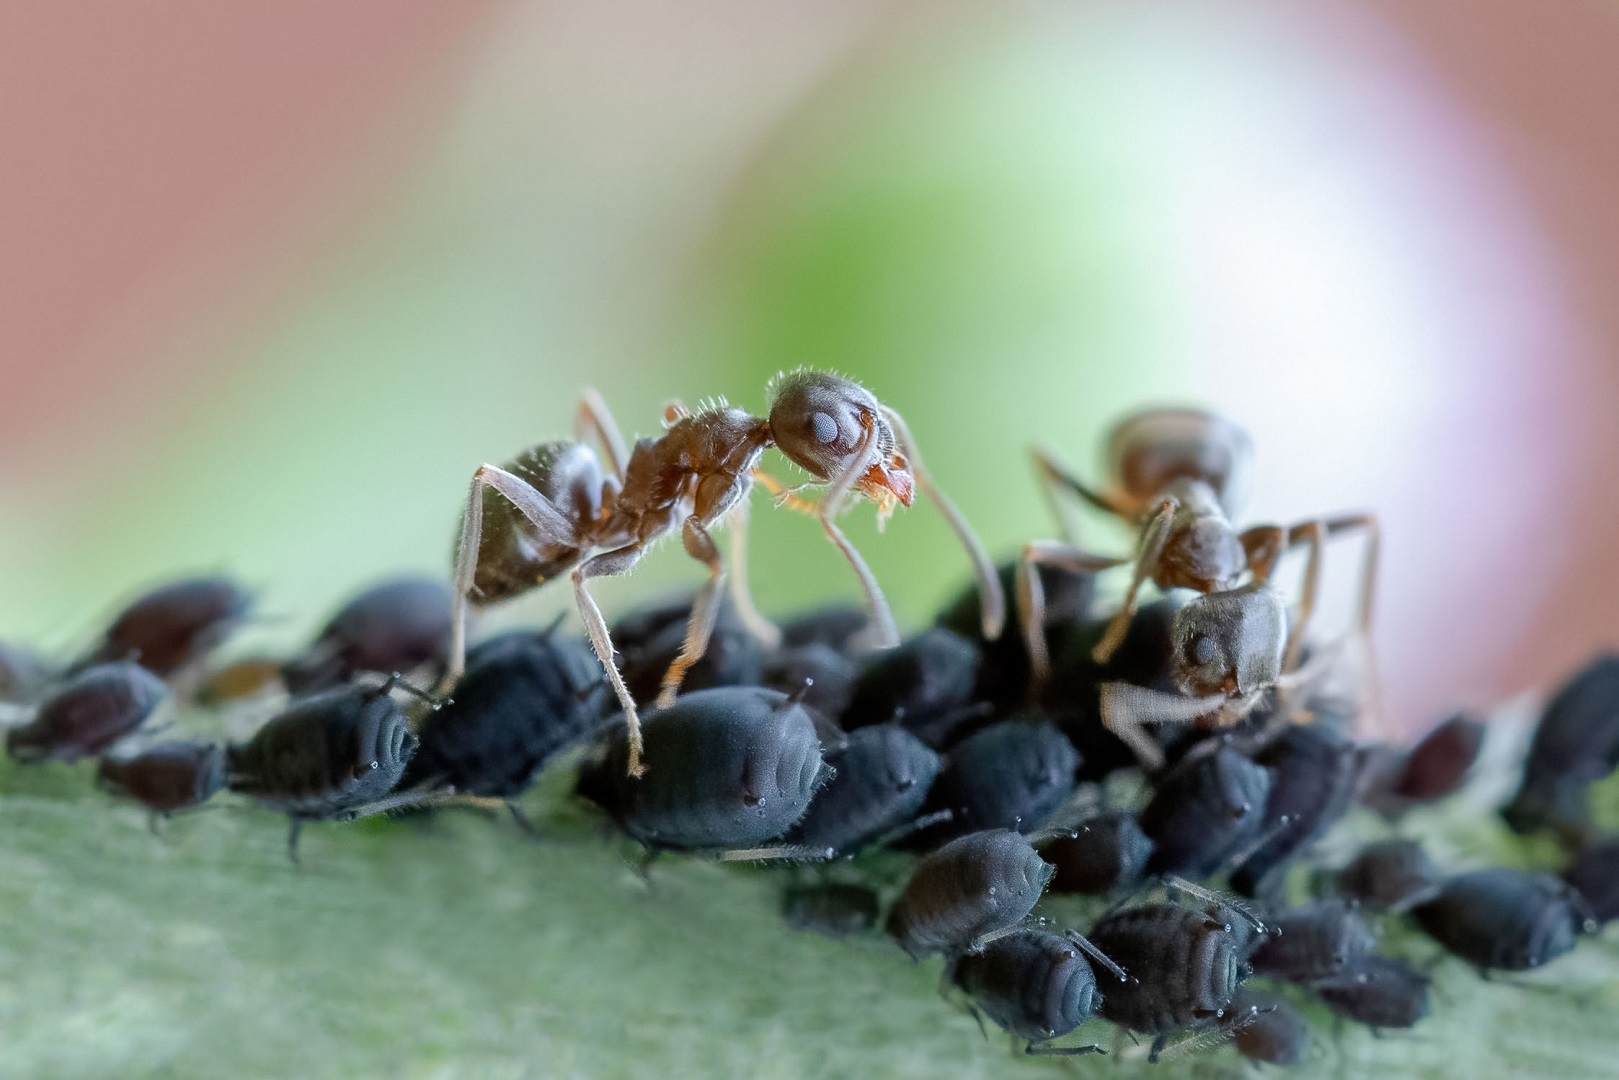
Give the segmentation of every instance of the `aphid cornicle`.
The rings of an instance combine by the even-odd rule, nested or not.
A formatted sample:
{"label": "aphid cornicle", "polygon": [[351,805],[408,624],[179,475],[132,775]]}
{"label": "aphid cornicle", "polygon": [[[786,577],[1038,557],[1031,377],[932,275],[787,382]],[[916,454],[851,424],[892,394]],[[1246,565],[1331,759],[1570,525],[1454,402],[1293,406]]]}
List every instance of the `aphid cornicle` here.
{"label": "aphid cornicle", "polygon": [[1269,934],[1258,941],[1249,953],[1248,959],[1255,972],[1305,986],[1336,977],[1357,966],[1372,949],[1376,941],[1354,906],[1342,900],[1330,899],[1274,915],[1269,921]]}
{"label": "aphid cornicle", "polygon": [[283,666],[282,676],[290,693],[301,695],[342,685],[363,672],[387,674],[412,672],[424,668],[435,671],[444,664],[449,642],[451,598],[448,587],[438,579],[403,577],[383,581],[349,598],[322,628],[308,647]]}
{"label": "aphid cornicle", "polygon": [[833,647],[820,641],[806,644],[781,648],[766,656],[759,678],[761,685],[787,693],[801,693],[804,704],[830,723],[836,723],[845,711],[852,696],[857,670],[855,663]]}
{"label": "aphid cornicle", "polygon": [[1371,954],[1364,957],[1358,965],[1329,980],[1316,983],[1310,989],[1335,1014],[1375,1029],[1400,1029],[1412,1027],[1428,1014],[1428,977],[1402,959]]}
{"label": "aphid cornicle", "polygon": [[1002,827],[1029,833],[1038,830],[1075,790],[1080,758],[1066,737],[1036,712],[988,726],[963,740],[950,751],[924,806],[925,813],[949,812],[950,818],[928,828],[917,838],[935,843],[971,832]]}
{"label": "aphid cornicle", "polygon": [[644,736],[645,775],[631,775],[625,767],[631,751],[626,730],[612,732],[605,751],[582,766],[577,783],[578,793],[603,808],[631,837],[651,849],[686,850],[750,849],[780,837],[800,819],[830,772],[824,763],[813,720],[802,704],[788,695],[755,686],[706,689],[681,696],[672,706],[649,711]]}
{"label": "aphid cornicle", "polygon": [[1427,934],[1457,956],[1483,969],[1524,970],[1539,967],[1573,949],[1578,935],[1595,932],[1598,926],[1578,892],[1556,876],[1507,868],[1490,868],[1460,875],[1445,882],[1433,898],[1413,908],[1412,915]]}
{"label": "aphid cornicle", "polygon": [[1399,912],[1430,898],[1438,891],[1441,881],[1441,871],[1417,841],[1398,839],[1374,843],[1363,848],[1354,859],[1331,877],[1332,888],[1345,899],[1356,901],[1369,910]]}
{"label": "aphid cornicle", "polygon": [[602,728],[601,704],[605,685],[600,666],[584,642],[559,638],[553,633],[514,632],[487,640],[471,651],[466,673],[454,689],[452,699],[426,717],[419,730],[419,743],[400,782],[401,789],[453,788],[457,793],[508,800],[514,817],[527,824],[513,801],[532,784],[534,776],[553,755]]}
{"label": "aphid cornicle", "polygon": [[1244,895],[1255,896],[1299,854],[1345,814],[1352,800],[1357,767],[1354,746],[1321,726],[1292,724],[1253,755],[1254,763],[1269,770],[1271,785],[1257,833],[1267,837],[1231,876],[1231,888]]}
{"label": "aphid cornicle", "polygon": [[984,937],[1015,927],[1033,910],[1053,872],[1021,834],[1005,830],[992,830],[958,838],[922,858],[892,908],[886,924],[888,933],[916,960],[936,953],[955,954],[972,948]]}
{"label": "aphid cornicle", "polygon": [[[721,403],[694,412],[672,405],[663,435],[640,440],[629,452],[604,403],[591,393],[580,403],[580,438],[593,431],[607,449],[609,474],[583,440],[541,443],[502,468],[486,464],[473,473],[456,553],[453,630],[447,685],[459,677],[463,656],[466,603],[487,604],[516,595],[568,572],[586,631],[624,712],[629,732],[627,767],[634,774],[641,770],[641,734],[636,705],[616,666],[607,624],[587,587],[591,579],[629,573],[657,539],[679,529],[686,552],[706,565],[709,575],[691,611],[683,650],[664,677],[658,704],[671,704],[687,671],[705,652],[726,571],[709,529],[726,522],[739,531],[744,518],[731,512],[744,504],[756,478],[774,492],[781,503],[814,515],[857,573],[876,624],[875,645],[889,646],[899,641],[889,608],[871,572],[834,521],[851,497],[871,498],[884,516],[896,505],[909,505],[918,486],[932,498],[966,547],[983,591],[985,636],[998,635],[1005,603],[992,567],[962,516],[932,483],[902,418],[856,383],[823,372],[797,371],[773,382],[770,415],[760,418]],[[828,487],[820,503],[807,502],[757,468],[762,453],[773,444],[810,475],[809,483]]]}
{"label": "aphid cornicle", "polygon": [[98,783],[103,789],[139,802],[158,816],[200,806],[223,788],[226,778],[225,748],[218,743],[191,741],[160,742],[130,756],[103,756],[98,763]]}
{"label": "aphid cornicle", "polygon": [[789,842],[813,849],[827,849],[842,855],[849,855],[912,820],[921,808],[941,767],[938,755],[899,725],[889,724],[862,728],[849,734],[843,743],[826,752],[826,761],[833,771],[832,779],[818,792],[805,815],[787,836]]}
{"label": "aphid cornicle", "polygon": [[978,952],[961,955],[953,961],[948,975],[953,983],[971,998],[976,1008],[1009,1033],[1028,1042],[1026,1053],[1074,1055],[1101,1051],[1097,1046],[1058,1048],[1041,1045],[1065,1035],[1095,1015],[1101,1000],[1092,966],[1073,940],[1044,930],[1025,929],[997,939]]}
{"label": "aphid cornicle", "polygon": [[222,577],[199,577],[172,582],[145,593],[120,611],[114,618],[101,640],[77,667],[81,668],[103,662],[129,660],[164,678],[173,675],[208,653],[243,621],[253,597],[235,581]]}
{"label": "aphid cornicle", "polygon": [[1069,830],[1039,841],[1036,846],[1042,857],[1056,868],[1048,889],[1057,894],[1103,895],[1132,888],[1142,881],[1154,844],[1141,829],[1135,815],[1127,811],[1108,811],[1085,818]]}
{"label": "aphid cornicle", "polygon": [[1619,840],[1611,839],[1587,846],[1563,872],[1562,876],[1582,897],[1593,917],[1600,922],[1607,922],[1619,917]]}
{"label": "aphid cornicle", "polygon": [[13,759],[26,763],[55,760],[70,762],[97,755],[141,726],[168,697],[168,687],[145,667],[126,660],[88,667],[59,686],[40,701],[29,724],[8,731],[5,744]]}
{"label": "aphid cornicle", "polygon": [[288,856],[296,863],[298,838],[304,821],[348,820],[374,808],[395,788],[416,746],[401,705],[389,695],[399,681],[392,679],[380,686],[355,686],[326,691],[297,701],[264,724],[247,742],[227,747],[227,787],[289,817],[289,824]]}
{"label": "aphid cornicle", "polygon": [[933,747],[941,749],[962,721],[973,715],[966,711],[972,699],[979,661],[978,648],[964,637],[934,626],[908,639],[896,647],[867,657],[856,679],[849,704],[839,721],[849,729],[897,721]]}
{"label": "aphid cornicle", "polygon": [[1272,782],[1271,772],[1221,742],[1188,756],[1158,781],[1151,799],[1138,817],[1142,830],[1156,845],[1147,865],[1149,873],[1206,877],[1257,835]]}
{"label": "aphid cornicle", "polygon": [[1153,1057],[1167,1044],[1169,1034],[1219,1021],[1248,973],[1242,954],[1246,937],[1223,918],[1170,903],[1150,903],[1121,910],[1104,917],[1088,934],[1091,943],[1127,972],[1124,980],[1105,970],[1096,973],[1102,999],[1100,1016],[1132,1031],[1155,1036]]}
{"label": "aphid cornicle", "polygon": [[834,939],[853,937],[865,933],[874,927],[878,916],[879,902],[876,892],[865,886],[840,882],[822,882],[813,884],[788,887],[783,894],[782,912],[785,920],[794,929],[817,933]]}
{"label": "aphid cornicle", "polygon": [[1619,654],[1601,654],[1573,675],[1557,692],[1545,707],[1533,735],[1519,791],[1502,812],[1509,826],[1520,833],[1553,828],[1572,835],[1586,830],[1589,817],[1587,788],[1619,767]]}

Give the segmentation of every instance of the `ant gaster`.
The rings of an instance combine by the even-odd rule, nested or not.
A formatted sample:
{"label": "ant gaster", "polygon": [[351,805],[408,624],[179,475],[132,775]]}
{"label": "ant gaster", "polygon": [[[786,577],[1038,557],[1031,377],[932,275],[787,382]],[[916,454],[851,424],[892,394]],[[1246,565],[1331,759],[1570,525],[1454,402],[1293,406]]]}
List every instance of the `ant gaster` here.
{"label": "ant gaster", "polygon": [[[633,776],[642,771],[640,725],[635,705],[616,666],[606,620],[586,587],[590,579],[629,573],[655,541],[678,528],[686,552],[710,571],[691,611],[684,648],[666,673],[658,702],[670,705],[687,670],[703,655],[717,615],[717,598],[726,573],[709,528],[729,518],[740,556],[745,499],[756,479],[777,496],[778,503],[813,515],[855,570],[874,616],[876,644],[890,647],[899,641],[891,613],[873,574],[833,520],[851,497],[870,497],[884,520],[897,504],[910,506],[917,486],[932,497],[968,551],[982,592],[985,636],[996,638],[1004,621],[1004,598],[990,562],[963,517],[930,480],[903,419],[858,384],[831,374],[801,370],[774,379],[768,418],[718,402],[692,413],[677,403],[666,409],[667,428],[660,437],[640,439],[629,452],[602,399],[588,391],[581,400],[575,441],[544,442],[501,468],[485,463],[473,475],[458,544],[450,664],[443,686],[452,686],[464,663],[466,605],[475,588],[477,603],[497,602],[571,571],[576,601],[592,646],[606,671],[629,726],[628,769]],[[828,491],[819,503],[808,502],[757,468],[762,453],[773,444]],[[609,473],[583,439],[593,432],[607,451]],[[740,576],[736,588],[742,611],[753,611]]]}

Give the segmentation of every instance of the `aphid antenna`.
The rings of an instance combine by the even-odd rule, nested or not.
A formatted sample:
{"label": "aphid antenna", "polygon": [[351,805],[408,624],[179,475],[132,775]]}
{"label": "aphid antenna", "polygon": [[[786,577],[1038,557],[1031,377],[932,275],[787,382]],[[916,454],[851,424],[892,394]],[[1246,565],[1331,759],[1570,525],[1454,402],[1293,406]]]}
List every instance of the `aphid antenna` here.
{"label": "aphid antenna", "polygon": [[1162,881],[1167,888],[1196,898],[1206,903],[1234,912],[1260,934],[1269,934],[1269,928],[1244,900],[1231,894],[1209,889],[1172,873],[1163,877]]}
{"label": "aphid antenna", "polygon": [[783,845],[777,846],[722,851],[715,855],[716,860],[722,862],[751,862],[788,861],[797,863],[824,862],[835,857],[836,851],[829,847],[821,848],[798,845]]}
{"label": "aphid antenna", "polygon": [[810,677],[805,677],[800,685],[788,694],[784,703],[785,706],[799,705],[803,703],[814,685],[814,679]]}
{"label": "aphid antenna", "polygon": [[1064,932],[1063,936],[1082,950],[1093,960],[1100,964],[1122,982],[1129,982],[1133,981],[1124,968],[1109,957],[1080,932],[1071,929]]}
{"label": "aphid antenna", "polygon": [[974,939],[964,952],[975,955],[982,952],[989,944],[1006,937],[1022,932],[1027,928],[1026,921],[1020,919],[1018,923],[989,932]]}
{"label": "aphid antenna", "polygon": [[1031,1040],[1026,1046],[1024,1052],[1026,1056],[1078,1056],[1092,1053],[1105,1055],[1109,1052],[1098,1044],[1073,1047],[1052,1046],[1048,1041],[1035,1042]]}
{"label": "aphid antenna", "polygon": [[877,848],[887,847],[908,836],[925,829],[952,821],[955,815],[953,810],[946,808],[920,817],[910,822],[899,825],[873,840],[871,846]]}
{"label": "aphid antenna", "polygon": [[1192,1054],[1213,1050],[1234,1038],[1239,1031],[1255,1022],[1260,1011],[1257,1006],[1245,1011],[1250,1014],[1235,1025],[1229,1026],[1221,1023],[1218,1017],[1208,1023],[1212,1026],[1195,1030],[1185,1037],[1156,1049],[1149,1058],[1151,1062],[1160,1064]]}
{"label": "aphid antenna", "polygon": [[402,673],[394,672],[369,696],[373,699],[384,696],[397,689],[428,705],[435,711],[450,703],[453,699],[436,697],[431,693],[410,683]]}
{"label": "aphid antenna", "polygon": [[1222,872],[1227,869],[1234,870],[1243,866],[1258,852],[1284,833],[1294,822],[1294,815],[1282,815],[1277,822],[1266,829],[1257,837],[1253,839],[1222,861],[1221,868],[1216,873]]}

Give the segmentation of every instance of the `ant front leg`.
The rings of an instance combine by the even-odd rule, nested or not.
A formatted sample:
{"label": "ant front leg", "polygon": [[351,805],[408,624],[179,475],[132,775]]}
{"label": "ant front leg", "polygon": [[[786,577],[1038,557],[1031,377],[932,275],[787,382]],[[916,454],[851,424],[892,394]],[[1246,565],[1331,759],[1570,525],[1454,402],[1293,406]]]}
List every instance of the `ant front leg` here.
{"label": "ant front leg", "polygon": [[605,401],[594,388],[586,388],[582,393],[577,408],[575,427],[575,439],[586,444],[593,433],[607,453],[613,475],[622,484],[626,474],[629,455],[622,434]]}
{"label": "ant front leg", "polygon": [[1071,520],[1058,496],[1058,492],[1069,492],[1093,507],[1105,513],[1128,520],[1135,516],[1107,495],[1092,490],[1076,477],[1062,461],[1049,449],[1036,445],[1030,451],[1039,487],[1065,539],[1073,541],[1074,533]]}
{"label": "ant front leg", "polygon": [[436,690],[439,696],[447,696],[465,670],[466,626],[468,598],[474,583],[482,535],[483,497],[486,487],[495,490],[508,500],[540,531],[542,542],[574,547],[579,545],[577,524],[540,492],[518,476],[494,465],[484,464],[472,475],[458,543],[453,586],[451,628],[448,664]]}
{"label": "ant front leg", "polygon": [[1106,664],[1123,641],[1137,607],[1140,587],[1157,572],[1158,564],[1172,531],[1175,516],[1180,506],[1179,500],[1170,496],[1163,499],[1144,530],[1142,543],[1132,580],[1121,606],[1110,621],[1102,638],[1093,650],[1093,660],[1098,664]]}
{"label": "ant front leg", "polygon": [[1052,566],[1077,574],[1092,574],[1121,565],[1125,560],[1093,555],[1060,541],[1036,541],[1026,545],[1016,568],[1016,598],[1021,629],[1029,657],[1031,673],[1037,687],[1044,682],[1050,671],[1049,649],[1045,631],[1046,603],[1043,584],[1038,570],[1041,565]]}
{"label": "ant front leg", "polygon": [[710,576],[701,588],[693,604],[681,653],[670,665],[662,681],[657,701],[658,708],[666,708],[673,704],[686,673],[705,654],[714,629],[719,611],[718,596],[726,575],[718,550],[711,536],[697,517],[692,515],[683,524],[682,541],[687,553],[708,567]]}
{"label": "ant front leg", "polygon": [[731,541],[731,594],[739,618],[745,627],[770,651],[777,649],[781,642],[781,630],[759,611],[752,598],[748,577],[748,528],[750,521],[750,509],[745,495],[731,511],[726,521]]}
{"label": "ant front leg", "polygon": [[897,646],[900,639],[891,610],[874,576],[863,558],[835,522],[834,518],[858,477],[867,469],[876,429],[868,422],[850,457],[850,464],[829,483],[827,492],[818,507],[816,515],[828,537],[843,554],[857,575],[872,613],[872,644],[874,648],[885,649]]}
{"label": "ant front leg", "polygon": [[628,774],[639,777],[646,770],[641,763],[642,742],[639,718],[635,703],[616,665],[607,624],[599,607],[589,593],[585,583],[591,578],[621,575],[631,570],[645,553],[645,541],[638,542],[597,555],[576,568],[572,574],[577,604],[591,644],[604,668],[610,684],[623,710],[628,728]]}
{"label": "ant front leg", "polygon": [[813,517],[819,516],[821,505],[812,500],[802,498],[797,492],[814,485],[802,485],[790,486],[762,469],[756,467],[751,470],[752,478],[773,497],[775,506]]}

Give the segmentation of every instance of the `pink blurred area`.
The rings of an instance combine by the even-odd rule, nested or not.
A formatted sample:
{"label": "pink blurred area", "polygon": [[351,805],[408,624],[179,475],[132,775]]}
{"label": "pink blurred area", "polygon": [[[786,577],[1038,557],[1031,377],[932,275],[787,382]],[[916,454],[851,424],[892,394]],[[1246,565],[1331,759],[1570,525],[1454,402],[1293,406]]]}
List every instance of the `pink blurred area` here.
{"label": "pink blurred area", "polygon": [[[206,378],[206,352],[162,347],[200,313],[271,304],[309,255],[358,218],[412,156],[461,85],[458,73],[505,5],[377,0],[220,5],[168,1],[143,4],[10,4],[0,23],[0,341],[0,474],[88,453],[86,433],[108,446],[146,410]],[[1533,388],[1530,405],[1504,410],[1486,394],[1459,394],[1425,414],[1401,417],[1411,444],[1444,439],[1433,461],[1413,460],[1388,498],[1402,528],[1421,530],[1392,579],[1420,583],[1424,566],[1460,559],[1474,576],[1466,596],[1426,595],[1419,602],[1453,608],[1455,617],[1380,628],[1385,651],[1441,656],[1428,676],[1411,664],[1395,688],[1413,718],[1451,700],[1471,701],[1555,678],[1597,647],[1619,642],[1619,600],[1609,554],[1618,542],[1619,425],[1598,421],[1619,411],[1619,206],[1610,195],[1619,176],[1619,11],[1598,2],[1495,0],[1364,0],[1352,9],[1380,16],[1400,55],[1424,69],[1422,84],[1476,128],[1465,135],[1495,153],[1502,188],[1528,205],[1563,292],[1570,325],[1537,337],[1546,354],[1518,357],[1507,372],[1482,361],[1477,378]],[[582,55],[555,79],[592,78],[606,58],[681,48],[670,20],[612,19],[613,41],[578,37]],[[1470,448],[1491,446],[1504,416],[1536,424],[1525,459],[1473,473]],[[764,56],[792,54],[796,23],[782,19],[773,36],[736,45]],[[1532,566],[1538,595],[1499,607],[1511,617],[1492,619],[1492,596],[1507,596]],[[1308,421],[1277,418],[1271,432],[1299,433]],[[1320,506],[1320,492],[1297,490],[1285,502]],[[1431,502],[1450,511],[1424,515],[1424,493],[1444,488]],[[1526,501],[1538,520],[1518,518]],[[614,130],[633,139],[632,122]]]}

